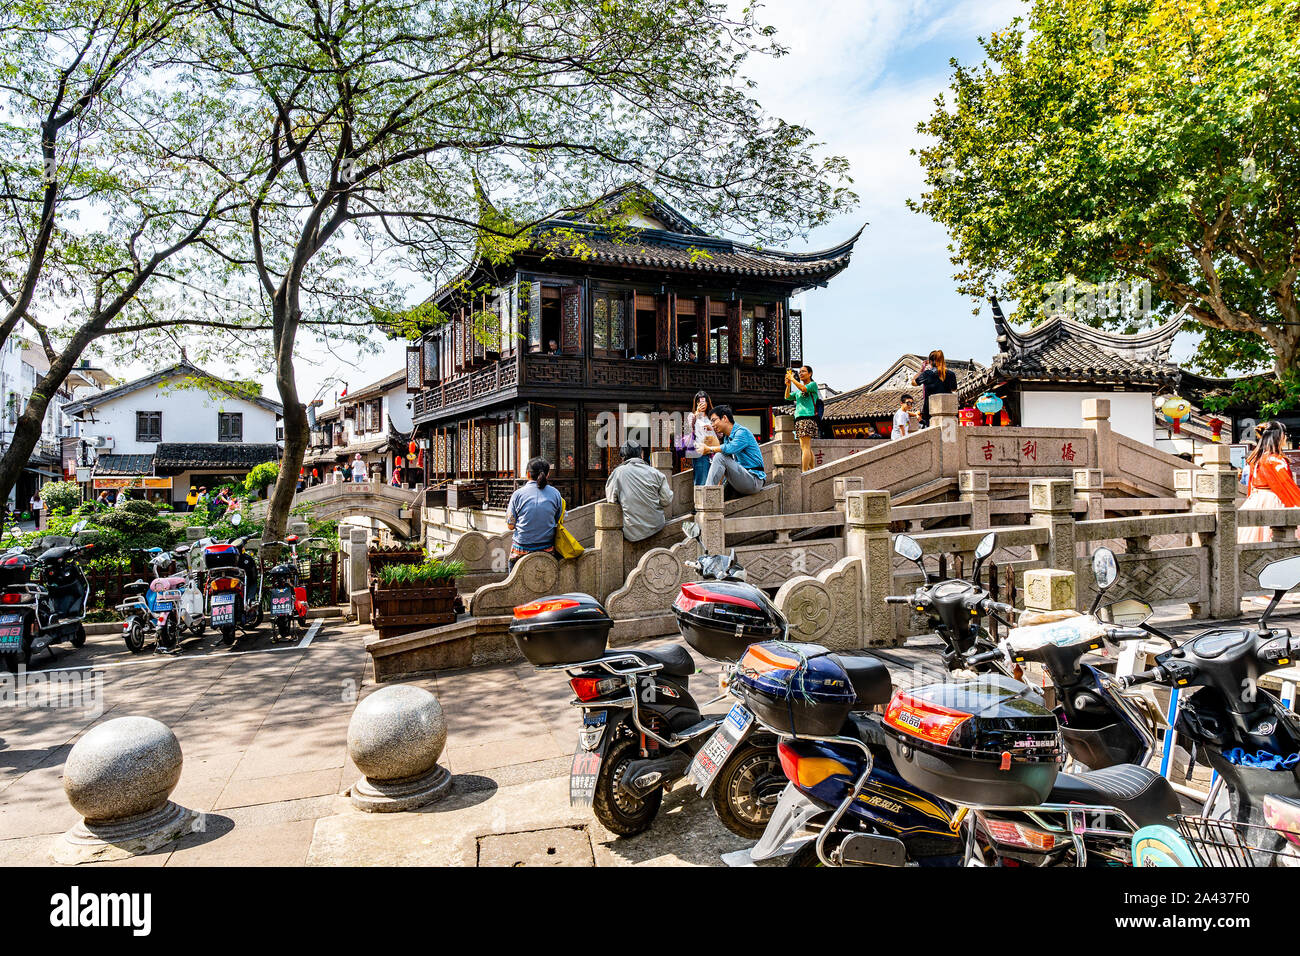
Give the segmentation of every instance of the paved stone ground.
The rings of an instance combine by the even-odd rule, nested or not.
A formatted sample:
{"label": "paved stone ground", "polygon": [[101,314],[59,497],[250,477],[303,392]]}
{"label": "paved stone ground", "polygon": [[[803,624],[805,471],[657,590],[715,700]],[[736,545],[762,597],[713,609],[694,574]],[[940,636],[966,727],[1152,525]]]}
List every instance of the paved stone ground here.
{"label": "paved stone ground", "polygon": [[[0,865],[48,865],[50,843],[77,820],[62,791],[61,770],[71,747],[90,726],[108,718],[140,713],[166,722],[180,739],[186,762],[173,800],[203,813],[204,828],[163,851],[114,865],[157,866],[226,865],[721,865],[721,855],[749,845],[720,827],[710,808],[687,786],[668,794],[651,831],[633,839],[613,839],[586,810],[568,808],[567,773],[579,723],[564,675],[515,664],[446,672],[416,683],[437,693],[449,720],[449,739],[443,762],[454,775],[453,791],[444,801],[415,813],[370,815],[353,810],[343,793],[359,775],[346,755],[346,727],[356,701],[375,689],[361,639],[368,629],[336,621],[324,621],[306,646],[271,646],[267,629],[232,651],[208,639],[193,643],[177,658],[126,655],[117,636],[92,636],[84,649],[35,662],[36,673],[90,679],[97,706],[53,708],[0,704]],[[698,657],[704,672],[691,679],[697,699],[707,700],[716,684],[718,666]],[[912,647],[889,653],[892,667],[923,665],[934,652]],[[1275,621],[1300,633],[1300,616],[1294,602]],[[1198,630],[1206,624],[1186,622],[1179,630]]]}

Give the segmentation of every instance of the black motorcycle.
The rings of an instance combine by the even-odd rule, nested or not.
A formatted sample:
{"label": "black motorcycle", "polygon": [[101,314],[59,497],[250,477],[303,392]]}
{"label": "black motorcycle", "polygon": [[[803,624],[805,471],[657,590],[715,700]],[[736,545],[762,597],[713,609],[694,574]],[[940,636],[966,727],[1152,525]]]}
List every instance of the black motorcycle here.
{"label": "black motorcycle", "polygon": [[[205,543],[202,548],[202,561],[206,572],[207,612],[211,625],[219,631],[224,644],[233,645],[237,638],[237,628],[246,632],[254,630],[262,623],[261,578],[257,561],[245,548],[254,535],[243,535],[223,543]],[[231,517],[231,523],[237,527],[241,523],[242,517],[237,514]]]}
{"label": "black motorcycle", "polygon": [[[1291,665],[1300,654],[1300,637],[1293,637],[1288,629],[1270,627],[1268,619],[1286,593],[1300,584],[1300,556],[1271,563],[1258,574],[1261,587],[1274,593],[1256,626],[1234,625],[1212,628],[1180,644],[1145,621],[1141,627],[1172,645],[1158,656],[1152,669],[1119,679],[1125,688],[1154,682],[1180,692],[1174,730],[1180,740],[1188,742],[1194,759],[1206,762],[1220,777],[1206,802],[1206,815],[1225,818],[1239,826],[1256,828],[1265,823],[1264,805],[1267,794],[1300,800],[1300,718],[1257,682],[1263,674]],[[1276,851],[1281,845],[1281,836],[1272,833],[1270,846],[1257,847],[1262,851]],[[1226,790],[1226,806],[1215,807],[1220,790]],[[1189,688],[1198,688],[1188,696],[1181,696]]]}
{"label": "black motorcycle", "polygon": [[66,641],[76,648],[82,647],[87,639],[84,622],[90,589],[88,581],[76,559],[94,548],[93,544],[53,547],[35,557],[20,549],[11,549],[0,561],[0,655],[7,670],[16,671],[19,665],[27,667],[34,652]]}

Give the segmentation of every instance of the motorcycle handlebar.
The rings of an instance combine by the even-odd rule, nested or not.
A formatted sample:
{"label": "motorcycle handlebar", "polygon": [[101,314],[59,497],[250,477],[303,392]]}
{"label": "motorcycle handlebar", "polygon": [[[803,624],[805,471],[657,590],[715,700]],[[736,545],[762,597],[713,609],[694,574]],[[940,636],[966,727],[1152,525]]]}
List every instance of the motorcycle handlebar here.
{"label": "motorcycle handlebar", "polygon": [[886,596],[885,600],[886,604],[897,604],[910,605],[914,599],[912,596]]}
{"label": "motorcycle handlebar", "polygon": [[1118,683],[1122,688],[1126,688],[1158,681],[1164,676],[1163,668],[1158,666],[1149,670],[1124,677],[1118,678]]}
{"label": "motorcycle handlebar", "polygon": [[1106,628],[1106,637],[1111,640],[1117,642],[1149,638],[1151,635],[1147,632],[1139,628],[1118,627]]}
{"label": "motorcycle handlebar", "polygon": [[995,660],[1000,658],[1004,655],[1001,649],[996,649],[989,651],[965,657],[965,662],[969,665],[979,664]]}
{"label": "motorcycle handlebar", "polygon": [[1018,612],[1013,605],[992,601],[991,599],[985,599],[980,606],[985,613],[998,613],[1013,616]]}

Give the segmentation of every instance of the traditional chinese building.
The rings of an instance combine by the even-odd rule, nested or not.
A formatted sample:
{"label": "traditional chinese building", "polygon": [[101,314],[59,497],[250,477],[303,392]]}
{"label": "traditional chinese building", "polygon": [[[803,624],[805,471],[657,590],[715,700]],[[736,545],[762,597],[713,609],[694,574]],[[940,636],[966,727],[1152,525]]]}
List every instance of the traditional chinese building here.
{"label": "traditional chinese building", "polygon": [[334,408],[309,416],[310,438],[302,469],[313,480],[326,480],[336,464],[348,470],[348,479],[352,479],[352,467],[358,455],[365,464],[367,475],[373,479],[387,482],[391,479],[399,455],[403,460],[400,478],[407,481],[419,480],[419,476],[408,470],[407,445],[411,435],[411,400],[405,388],[405,372],[400,368],[379,380],[355,389],[346,389]]}
{"label": "traditional chinese building", "polygon": [[[425,446],[430,484],[462,479],[481,483],[488,505],[501,505],[522,477],[528,459],[540,455],[552,463],[551,479],[572,505],[599,499],[623,439],[633,434],[650,450],[666,450],[697,389],[707,391],[714,405],[728,404],[761,441],[770,437],[772,405],[782,403],[784,368],[802,361],[802,313],[789,305],[795,293],[826,283],[848,265],[857,235],[824,252],[786,253],[708,235],[667,203],[634,185],[605,195],[585,217],[556,216],[539,226],[537,243],[496,267],[481,256],[430,300],[452,320],[408,350],[407,386],[414,394],[413,419],[418,440]],[[600,223],[632,193],[641,196],[641,212],[616,230]],[[559,251],[545,238],[559,230],[573,240]],[[490,316],[486,328],[475,317]]]}
{"label": "traditional chinese building", "polygon": [[960,405],[969,407],[981,393],[992,392],[1001,397],[1011,425],[1031,427],[1064,427],[1077,424],[1081,400],[1088,398],[1107,398],[1111,404],[1111,422],[1116,431],[1152,446],[1156,445],[1155,397],[1159,394],[1171,395],[1178,386],[1182,372],[1168,357],[1175,336],[1182,326],[1181,315],[1153,329],[1129,335],[1100,330],[1059,315],[1026,332],[1014,330],[994,302],[993,315],[999,351],[988,368],[958,381]]}

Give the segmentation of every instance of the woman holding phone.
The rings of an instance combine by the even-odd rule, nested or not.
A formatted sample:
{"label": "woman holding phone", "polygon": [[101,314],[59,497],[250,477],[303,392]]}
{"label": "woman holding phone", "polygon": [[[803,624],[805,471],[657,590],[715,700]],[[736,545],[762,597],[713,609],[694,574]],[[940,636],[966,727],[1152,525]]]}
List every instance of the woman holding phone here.
{"label": "woman holding phone", "polygon": [[936,349],[929,353],[926,363],[912,380],[912,384],[922,386],[924,391],[921,413],[921,427],[929,427],[930,417],[930,399],[932,395],[954,393],[957,389],[956,374],[947,369],[943,351]]}
{"label": "woman holding phone", "polygon": [[818,435],[818,425],[816,417],[816,403],[819,397],[818,385],[812,380],[812,372],[810,366],[804,365],[797,369],[787,369],[785,379],[785,399],[794,399],[795,411],[795,433],[799,440],[802,456],[801,469],[806,472],[816,466],[811,446],[812,439]]}

